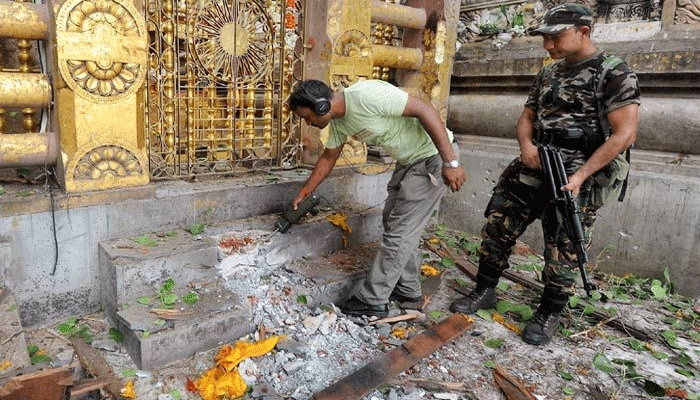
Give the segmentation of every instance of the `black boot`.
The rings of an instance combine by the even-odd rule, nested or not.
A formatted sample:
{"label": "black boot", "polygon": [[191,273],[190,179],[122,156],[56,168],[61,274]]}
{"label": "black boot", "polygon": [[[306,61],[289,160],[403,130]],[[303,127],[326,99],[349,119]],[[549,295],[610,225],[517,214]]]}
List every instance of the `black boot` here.
{"label": "black boot", "polygon": [[542,311],[540,306],[533,318],[522,331],[522,340],[527,343],[533,345],[540,345],[547,344],[558,330],[561,312],[556,312]]}
{"label": "black boot", "polygon": [[485,309],[494,308],[497,302],[496,292],[494,287],[481,286],[477,285],[478,286],[466,296],[454,301],[450,306],[449,310],[455,313],[473,314],[480,309]]}
{"label": "black boot", "polygon": [[547,344],[557,332],[560,320],[561,313],[568,303],[569,295],[563,291],[561,286],[547,283],[545,286],[539,306],[533,318],[522,331],[522,338],[524,342],[534,345],[540,345]]}

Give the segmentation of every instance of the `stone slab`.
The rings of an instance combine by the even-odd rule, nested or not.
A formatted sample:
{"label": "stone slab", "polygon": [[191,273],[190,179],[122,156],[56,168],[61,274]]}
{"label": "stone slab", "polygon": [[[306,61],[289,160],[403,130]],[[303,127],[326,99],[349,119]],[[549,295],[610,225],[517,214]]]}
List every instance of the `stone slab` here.
{"label": "stone slab", "polygon": [[[127,302],[117,314],[116,326],[125,336],[124,344],[129,354],[140,369],[148,370],[155,369],[175,361],[192,356],[199,351],[205,351],[235,340],[252,332],[252,313],[248,302],[226,288],[221,279],[192,288],[182,287],[174,289],[179,299],[172,309],[168,309],[155,297],[152,304],[148,305],[133,301]],[[191,291],[198,293],[199,299],[193,304],[188,304],[182,301],[185,295]]]}

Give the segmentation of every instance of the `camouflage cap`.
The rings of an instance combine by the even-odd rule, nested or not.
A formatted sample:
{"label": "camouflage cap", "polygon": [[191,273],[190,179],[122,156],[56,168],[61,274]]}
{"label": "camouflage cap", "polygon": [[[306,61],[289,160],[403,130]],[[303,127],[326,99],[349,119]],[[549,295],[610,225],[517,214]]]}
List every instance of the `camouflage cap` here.
{"label": "camouflage cap", "polygon": [[593,17],[591,9],[583,5],[574,3],[565,3],[554,7],[545,13],[543,20],[543,24],[529,31],[531,35],[546,34],[556,34],[568,28],[575,26],[592,26],[593,21]]}

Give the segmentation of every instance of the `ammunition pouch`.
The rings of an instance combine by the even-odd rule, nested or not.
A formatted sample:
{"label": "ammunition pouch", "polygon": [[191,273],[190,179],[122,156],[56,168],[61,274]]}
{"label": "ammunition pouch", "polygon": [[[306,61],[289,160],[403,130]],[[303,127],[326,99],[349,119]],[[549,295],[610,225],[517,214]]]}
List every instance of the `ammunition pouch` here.
{"label": "ammunition pouch", "polygon": [[606,203],[619,196],[623,188],[625,180],[628,174],[630,166],[623,154],[620,154],[607,165],[593,175],[593,180],[589,198],[587,202],[589,206],[593,207],[597,209]]}

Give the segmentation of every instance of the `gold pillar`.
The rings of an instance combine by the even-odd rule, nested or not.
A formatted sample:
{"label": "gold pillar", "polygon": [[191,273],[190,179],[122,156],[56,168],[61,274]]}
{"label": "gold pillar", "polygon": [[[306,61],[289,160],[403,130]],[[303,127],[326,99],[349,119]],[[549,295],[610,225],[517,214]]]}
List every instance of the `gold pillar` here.
{"label": "gold pillar", "polygon": [[121,0],[68,0],[59,7],[56,17],[56,63],[60,72],[56,103],[62,155],[63,178],[67,192],[78,192],[148,184],[149,171],[144,130],[144,86],[147,57],[147,37],[144,18],[131,1]]}
{"label": "gold pillar", "polygon": [[8,37],[38,40],[42,40],[48,38],[48,10],[46,4],[23,3],[7,0],[0,0],[0,37]]}

